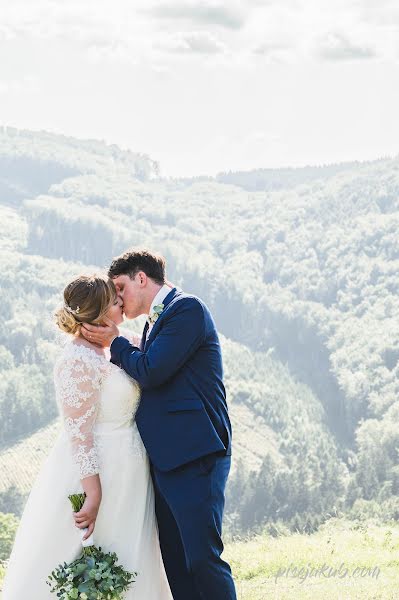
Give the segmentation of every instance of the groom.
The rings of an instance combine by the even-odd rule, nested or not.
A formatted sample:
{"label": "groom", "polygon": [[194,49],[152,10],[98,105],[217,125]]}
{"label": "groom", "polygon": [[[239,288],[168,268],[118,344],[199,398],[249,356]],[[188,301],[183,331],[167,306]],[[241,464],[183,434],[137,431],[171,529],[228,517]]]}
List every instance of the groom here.
{"label": "groom", "polygon": [[119,334],[118,328],[110,320],[105,328],[86,325],[85,337],[91,341],[110,348],[112,362],[122,368],[142,386],[141,402],[136,414],[136,422],[150,459],[162,556],[174,600],[236,600],[236,595],[230,567],[221,557],[223,546],[221,537],[225,487],[231,460],[231,429],[222,377],[222,361],[220,345],[214,321],[206,305],[198,298],[166,283],[164,258],[147,250],[131,250],[113,260],[108,273],[113,280],[122,299],[125,316],[131,320],[142,314],[148,315],[139,349]]}

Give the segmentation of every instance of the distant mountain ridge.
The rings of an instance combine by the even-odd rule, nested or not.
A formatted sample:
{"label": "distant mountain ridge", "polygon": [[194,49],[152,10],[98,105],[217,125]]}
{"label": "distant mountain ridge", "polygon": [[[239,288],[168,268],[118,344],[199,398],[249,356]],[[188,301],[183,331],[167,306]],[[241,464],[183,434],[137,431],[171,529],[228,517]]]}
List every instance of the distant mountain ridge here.
{"label": "distant mountain ridge", "polygon": [[230,497],[231,514],[251,514],[257,523],[278,513],[289,517],[297,511],[322,511],[335,504],[350,505],[358,497],[368,500],[399,492],[397,418],[399,414],[399,292],[399,159],[390,159],[302,169],[259,169],[246,173],[219,174],[216,178],[161,179],[158,165],[148,157],[92,140],[77,140],[49,133],[0,129],[0,224],[2,259],[0,299],[5,317],[0,324],[0,357],[2,361],[0,387],[0,446],[9,447],[14,435],[28,437],[55,418],[50,367],[58,342],[49,317],[68,278],[82,271],[106,266],[112,257],[131,245],[150,246],[167,256],[169,280],[202,297],[211,309],[224,340],[227,385],[237,434],[236,459],[242,458]]}
{"label": "distant mountain ridge", "polygon": [[216,176],[216,180],[221,183],[229,183],[250,191],[271,191],[294,188],[300,185],[312,183],[313,181],[330,178],[343,172],[358,169],[366,169],[376,163],[383,161],[383,159],[372,161],[357,161],[329,164],[317,166],[291,167],[268,169],[257,169],[246,171],[232,171],[220,173]]}

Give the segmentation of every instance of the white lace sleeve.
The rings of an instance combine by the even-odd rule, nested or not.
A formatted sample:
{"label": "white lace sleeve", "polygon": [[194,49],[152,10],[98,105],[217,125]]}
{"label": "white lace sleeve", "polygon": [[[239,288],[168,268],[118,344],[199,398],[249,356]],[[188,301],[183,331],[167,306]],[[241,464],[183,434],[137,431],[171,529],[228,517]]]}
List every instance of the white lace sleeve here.
{"label": "white lace sleeve", "polygon": [[79,471],[81,479],[99,473],[99,462],[93,432],[99,405],[99,395],[104,374],[99,357],[89,349],[80,346],[79,352],[65,357],[58,365],[56,372],[56,386],[58,401],[65,427],[71,442],[73,456]]}

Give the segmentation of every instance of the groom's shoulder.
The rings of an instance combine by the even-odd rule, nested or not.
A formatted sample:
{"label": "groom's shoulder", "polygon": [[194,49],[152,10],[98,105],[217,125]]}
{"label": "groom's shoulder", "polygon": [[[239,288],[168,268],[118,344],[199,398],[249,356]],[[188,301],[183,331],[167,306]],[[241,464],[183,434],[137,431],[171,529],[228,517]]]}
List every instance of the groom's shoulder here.
{"label": "groom's shoulder", "polygon": [[203,300],[194,294],[185,292],[179,288],[175,295],[170,303],[170,306],[174,305],[177,308],[179,308],[179,302],[181,306],[186,306],[188,305],[194,307],[201,307],[204,312],[210,312],[207,306]]}

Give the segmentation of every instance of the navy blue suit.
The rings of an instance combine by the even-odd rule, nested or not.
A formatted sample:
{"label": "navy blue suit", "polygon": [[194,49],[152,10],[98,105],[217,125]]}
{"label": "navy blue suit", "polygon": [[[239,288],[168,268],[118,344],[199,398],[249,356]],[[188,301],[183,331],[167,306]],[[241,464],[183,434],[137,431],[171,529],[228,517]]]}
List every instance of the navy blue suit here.
{"label": "navy blue suit", "polygon": [[185,294],[175,286],[163,301],[164,308],[145,343],[146,325],[140,350],[123,337],[116,338],[111,345],[111,361],[122,368],[141,385],[142,392],[140,404],[136,414],[136,422],[150,459],[155,493],[155,502],[162,554],[174,600],[236,600],[236,595],[229,565],[219,557],[224,549],[221,537],[225,487],[230,467],[231,455],[231,428],[226,401],[220,344],[214,321],[206,305],[196,296]]}

